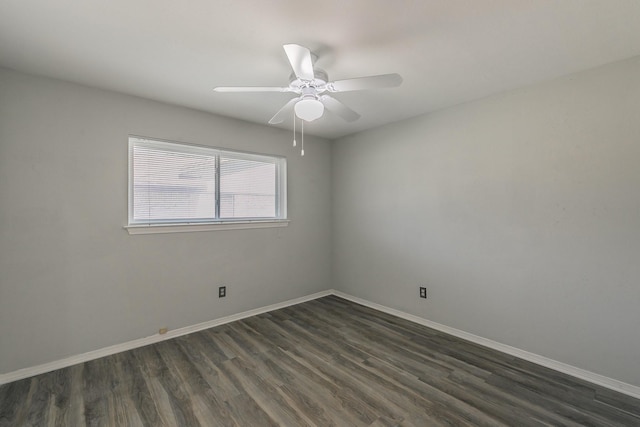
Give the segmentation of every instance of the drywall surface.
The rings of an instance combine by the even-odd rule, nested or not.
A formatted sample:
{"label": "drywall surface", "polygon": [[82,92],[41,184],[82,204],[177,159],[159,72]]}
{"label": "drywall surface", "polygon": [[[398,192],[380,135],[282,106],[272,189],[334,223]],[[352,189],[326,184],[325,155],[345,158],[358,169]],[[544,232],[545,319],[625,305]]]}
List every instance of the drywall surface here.
{"label": "drywall surface", "polygon": [[[134,97],[0,69],[0,374],[155,334],[161,326],[176,329],[327,289],[330,285],[330,142],[317,138],[305,138],[305,158],[291,147],[291,133]],[[291,222],[287,228],[237,230],[151,235],[129,235],[123,227],[127,223],[128,134],[284,156],[288,159],[288,211]],[[217,299],[217,286],[227,285],[227,298]]]}
{"label": "drywall surface", "polygon": [[[514,91],[334,141],[332,152],[333,279],[335,288],[346,293],[634,385],[640,385],[640,336],[640,189],[640,59],[636,58]],[[418,299],[418,286],[427,286],[428,300]]]}

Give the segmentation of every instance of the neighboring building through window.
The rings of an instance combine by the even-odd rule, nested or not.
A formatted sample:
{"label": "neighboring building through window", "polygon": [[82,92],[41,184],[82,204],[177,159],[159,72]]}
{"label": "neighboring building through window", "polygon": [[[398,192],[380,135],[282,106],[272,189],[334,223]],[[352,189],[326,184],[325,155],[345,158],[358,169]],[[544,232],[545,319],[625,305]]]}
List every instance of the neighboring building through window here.
{"label": "neighboring building through window", "polygon": [[216,223],[261,220],[286,220],[286,158],[238,152],[206,147],[134,137],[129,137],[129,144],[129,225],[170,225]]}

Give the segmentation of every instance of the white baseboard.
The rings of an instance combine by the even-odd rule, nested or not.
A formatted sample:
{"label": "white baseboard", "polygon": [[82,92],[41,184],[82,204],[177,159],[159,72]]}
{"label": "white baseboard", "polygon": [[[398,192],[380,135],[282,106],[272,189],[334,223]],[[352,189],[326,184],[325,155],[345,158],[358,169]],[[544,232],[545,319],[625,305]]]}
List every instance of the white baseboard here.
{"label": "white baseboard", "polygon": [[209,321],[169,331],[165,334],[158,334],[107,347],[43,364],[3,374],[0,374],[0,385],[81,363],[129,350],[181,336],[264,313],[330,295],[332,291],[328,290],[289,300]]}
{"label": "white baseboard", "polygon": [[376,310],[396,316],[466,340],[534,363],[610,389],[631,396],[640,400],[640,387],[633,385],[563,363],[540,355],[513,347],[438,323],[366,300],[335,290],[331,290],[331,294]]}
{"label": "white baseboard", "polygon": [[158,334],[130,341],[28,368],[26,368],[0,375],[0,385],[92,360],[192,333],[260,314],[330,295],[334,295],[376,310],[390,314],[481,345],[505,353],[572,376],[636,398],[640,399],[640,387],[588,371],[539,355],[469,333],[363,299],[335,290],[332,289],[320,292],[209,321],[169,331],[162,335]]}

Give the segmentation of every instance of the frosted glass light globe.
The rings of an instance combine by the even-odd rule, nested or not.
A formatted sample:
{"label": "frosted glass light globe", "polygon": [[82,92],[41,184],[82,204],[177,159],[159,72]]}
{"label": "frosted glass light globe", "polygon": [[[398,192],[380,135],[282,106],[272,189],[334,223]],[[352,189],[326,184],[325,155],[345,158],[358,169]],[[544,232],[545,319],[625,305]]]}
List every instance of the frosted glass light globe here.
{"label": "frosted glass light globe", "polygon": [[310,122],[315,120],[319,118],[323,115],[324,109],[324,105],[319,101],[315,99],[302,99],[295,104],[294,108],[296,116],[303,120]]}

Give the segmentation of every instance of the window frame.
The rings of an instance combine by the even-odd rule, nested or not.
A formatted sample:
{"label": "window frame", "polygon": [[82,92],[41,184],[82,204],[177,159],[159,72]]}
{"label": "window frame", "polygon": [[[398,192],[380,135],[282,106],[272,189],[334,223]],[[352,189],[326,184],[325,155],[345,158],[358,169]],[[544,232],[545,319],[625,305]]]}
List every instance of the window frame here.
{"label": "window frame", "polygon": [[[228,149],[135,135],[128,135],[128,219],[127,224],[124,228],[131,234],[144,234],[207,231],[237,229],[283,227],[288,225],[289,221],[287,217],[287,166],[286,157],[281,156]],[[200,220],[160,220],[142,221],[134,219],[134,149],[135,145],[157,148],[163,148],[183,153],[204,153],[215,156],[215,218],[208,218]],[[221,173],[220,162],[221,157],[236,159],[271,163],[275,165],[276,174],[275,217],[267,217],[220,218],[220,205],[221,201],[220,186],[220,177]]]}

